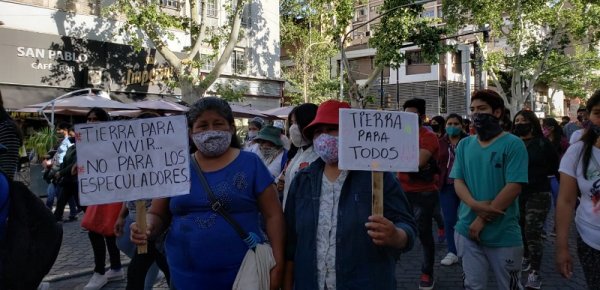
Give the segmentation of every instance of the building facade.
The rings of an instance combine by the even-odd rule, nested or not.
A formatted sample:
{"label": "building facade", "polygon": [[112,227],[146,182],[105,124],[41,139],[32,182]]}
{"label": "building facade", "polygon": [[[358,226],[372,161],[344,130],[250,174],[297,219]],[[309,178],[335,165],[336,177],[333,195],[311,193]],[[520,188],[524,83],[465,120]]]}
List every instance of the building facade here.
{"label": "building facade", "polygon": [[[176,88],[173,69],[149,42],[143,43],[143,48],[137,52],[130,44],[127,36],[117,33],[124,23],[101,17],[101,11],[110,3],[97,0],[16,0],[0,2],[0,64],[0,87],[6,108],[17,109],[25,106],[50,100],[69,91],[92,87],[108,91],[112,97],[128,102],[137,100],[163,98],[174,100],[180,99],[180,90]],[[251,0],[245,7],[242,23],[243,35],[239,40],[221,76],[209,90],[207,94],[214,94],[217,83],[223,84],[244,92],[245,103],[251,103],[255,108],[262,109],[277,107],[281,102],[283,83],[280,79],[280,57],[278,0]],[[227,23],[226,0],[207,0],[207,30],[213,30]],[[160,0],[155,3],[168,13],[181,16],[189,16],[186,1],[170,0]],[[179,31],[173,31],[175,38],[167,41],[169,48],[180,56],[184,55],[186,48],[190,46],[190,37]],[[210,59],[210,55],[220,55],[221,51],[215,53],[209,45],[205,44],[200,51],[202,58],[206,58],[200,72],[206,75],[214,66],[218,59]]]}

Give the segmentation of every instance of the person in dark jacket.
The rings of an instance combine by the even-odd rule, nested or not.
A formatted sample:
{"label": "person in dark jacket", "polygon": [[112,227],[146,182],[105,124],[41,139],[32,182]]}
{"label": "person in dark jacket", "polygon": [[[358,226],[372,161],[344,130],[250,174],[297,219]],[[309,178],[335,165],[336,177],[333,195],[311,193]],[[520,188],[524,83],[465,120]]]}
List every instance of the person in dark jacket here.
{"label": "person in dark jacket", "polygon": [[303,131],[304,135],[313,140],[314,151],[321,157],[306,168],[298,172],[291,184],[285,210],[286,224],[286,273],[283,288],[288,290],[359,289],[396,290],[395,269],[396,261],[401,252],[412,249],[416,233],[416,224],[407,199],[392,173],[384,173],[384,216],[371,216],[371,171],[346,171],[338,169],[338,144],[339,108],[350,108],[347,103],[331,100],[321,104],[313,121]]}
{"label": "person in dark jacket", "polygon": [[513,133],[523,140],[527,148],[529,158],[528,173],[528,184],[523,185],[521,194],[519,196],[520,217],[524,246],[524,255],[522,271],[530,271],[526,285],[526,288],[540,289],[541,285],[540,269],[543,250],[542,229],[551,204],[551,200],[549,175],[557,174],[559,163],[558,153],[550,142],[544,138],[540,122],[534,112],[524,110],[517,113],[514,119]]}

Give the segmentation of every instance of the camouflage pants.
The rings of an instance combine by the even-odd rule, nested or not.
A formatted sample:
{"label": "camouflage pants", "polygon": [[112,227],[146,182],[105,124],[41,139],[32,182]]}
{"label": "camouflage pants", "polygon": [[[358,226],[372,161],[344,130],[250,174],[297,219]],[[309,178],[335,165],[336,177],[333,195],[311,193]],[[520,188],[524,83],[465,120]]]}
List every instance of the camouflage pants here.
{"label": "camouflage pants", "polygon": [[533,270],[539,271],[541,266],[541,262],[543,251],[543,246],[542,233],[544,224],[551,205],[551,197],[550,192],[534,192],[534,193],[519,194],[520,220],[520,224],[522,231],[522,237],[524,245],[524,257],[529,259]]}

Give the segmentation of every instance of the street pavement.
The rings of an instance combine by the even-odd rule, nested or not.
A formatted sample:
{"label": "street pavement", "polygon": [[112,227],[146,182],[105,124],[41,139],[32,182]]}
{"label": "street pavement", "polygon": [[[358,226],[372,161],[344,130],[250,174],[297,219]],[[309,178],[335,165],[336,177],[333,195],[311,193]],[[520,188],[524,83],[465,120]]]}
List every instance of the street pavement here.
{"label": "street pavement", "polygon": [[[63,223],[64,233],[63,244],[57,260],[50,273],[46,276],[45,281],[50,282],[50,289],[68,290],[73,289],[81,290],[89,280],[92,274],[93,264],[93,256],[91,246],[86,232],[81,229],[80,222]],[[576,255],[574,226],[573,225],[570,241],[571,252],[575,260],[574,274],[570,280],[563,279],[555,270],[554,255],[554,237],[548,237],[544,243],[544,253],[541,272],[543,280],[542,290],[561,290],[574,289],[581,290],[586,289],[584,277]],[[417,241],[413,250],[402,255],[397,265],[396,277],[398,284],[397,289],[418,289],[422,257],[421,245]],[[436,243],[435,276],[436,282],[435,289],[444,290],[462,289],[462,272],[460,264],[449,266],[443,266],[438,263],[446,254],[446,243]],[[125,289],[126,281],[114,281],[107,284],[103,289]],[[489,272],[489,281],[487,289],[497,289],[493,275]],[[156,284],[154,289],[167,290],[167,286],[164,279]],[[126,256],[122,255],[122,261],[125,266],[130,261]],[[522,283],[526,282],[527,276],[524,272]],[[551,219],[549,214],[550,227],[551,229]],[[438,235],[434,234],[436,241]],[[376,289],[364,289],[368,290],[378,290]],[[110,265],[107,260],[106,265]]]}

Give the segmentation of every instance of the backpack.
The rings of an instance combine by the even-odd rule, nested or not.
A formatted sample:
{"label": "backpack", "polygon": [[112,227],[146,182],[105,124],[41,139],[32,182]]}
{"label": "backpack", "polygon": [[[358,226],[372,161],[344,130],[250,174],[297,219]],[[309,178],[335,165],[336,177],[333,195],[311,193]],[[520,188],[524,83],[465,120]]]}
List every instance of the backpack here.
{"label": "backpack", "polygon": [[6,236],[2,246],[2,260],[3,268],[1,289],[8,290],[35,290],[51,269],[59,253],[62,241],[63,233],[62,225],[57,223],[51,211],[44,205],[43,201],[32,192],[25,184],[12,180],[9,184],[9,210],[7,222]]}

